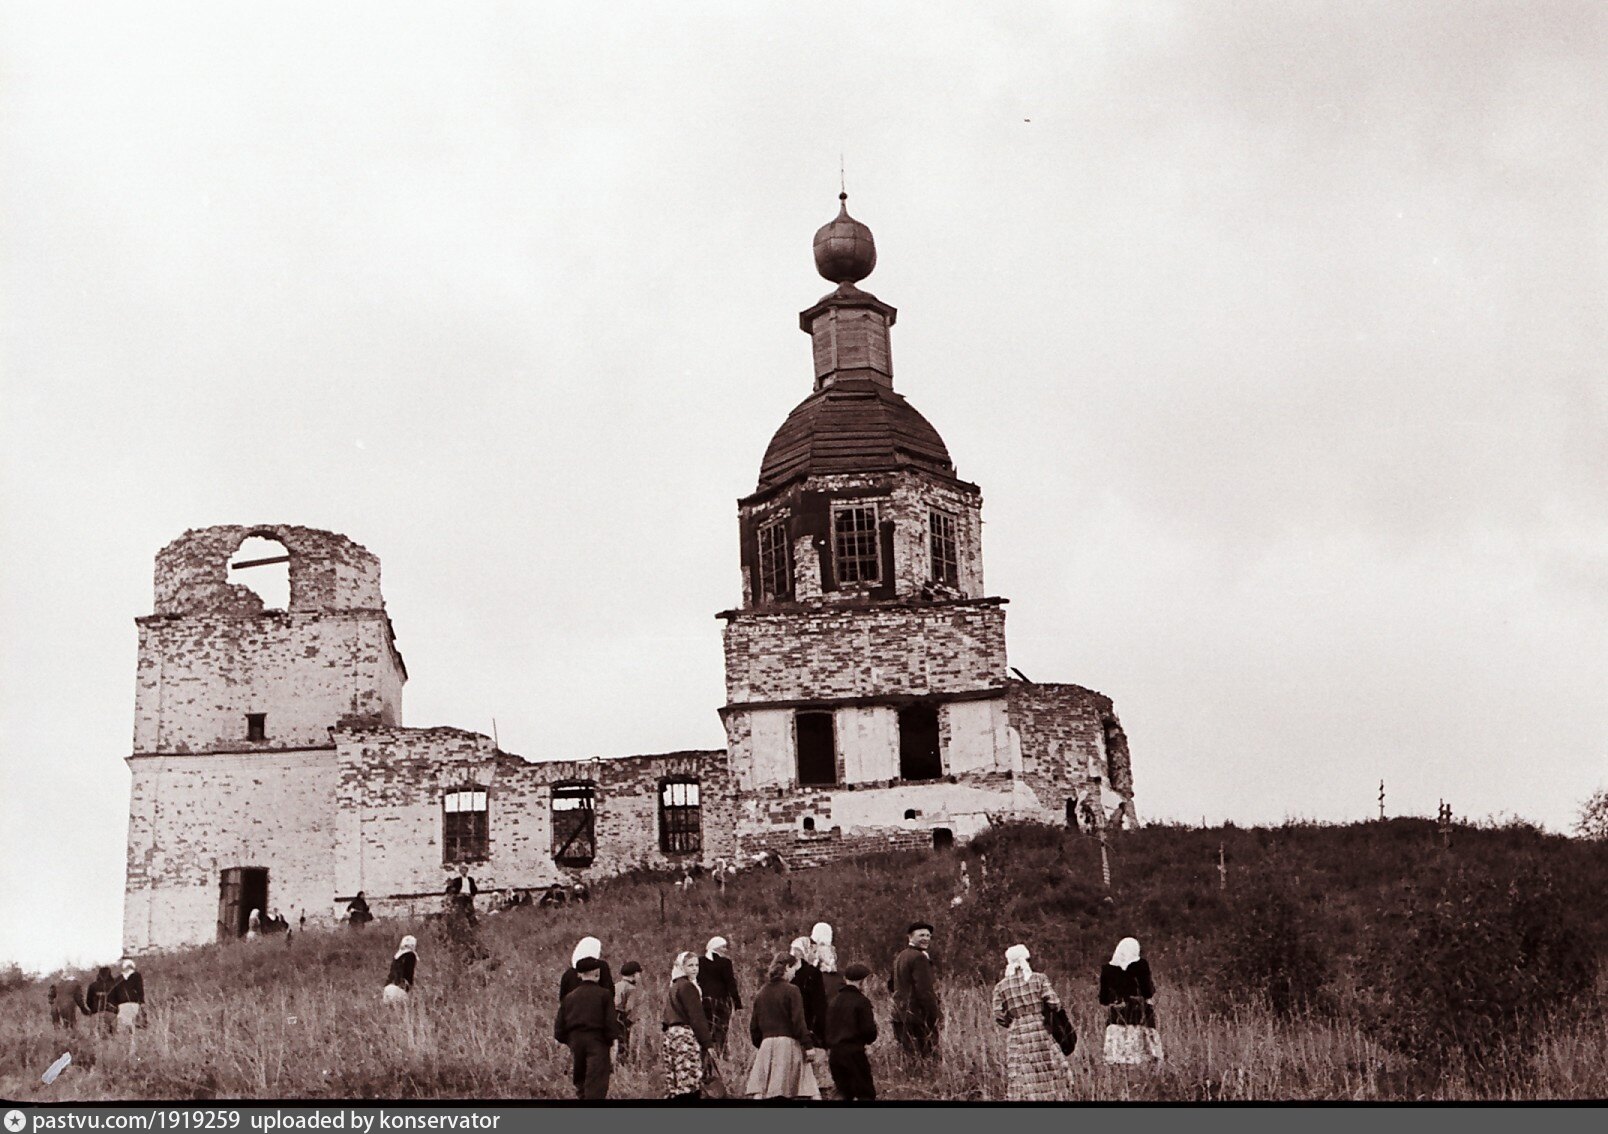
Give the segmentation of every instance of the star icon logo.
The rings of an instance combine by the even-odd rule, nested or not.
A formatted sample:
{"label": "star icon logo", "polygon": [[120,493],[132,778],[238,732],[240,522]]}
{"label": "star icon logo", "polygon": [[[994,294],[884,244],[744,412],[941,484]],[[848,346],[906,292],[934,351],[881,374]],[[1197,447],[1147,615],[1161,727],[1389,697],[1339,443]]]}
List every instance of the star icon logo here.
{"label": "star icon logo", "polygon": [[12,1109],[7,1112],[4,1119],[5,1129],[12,1134],[19,1134],[26,1125],[26,1118],[20,1110]]}

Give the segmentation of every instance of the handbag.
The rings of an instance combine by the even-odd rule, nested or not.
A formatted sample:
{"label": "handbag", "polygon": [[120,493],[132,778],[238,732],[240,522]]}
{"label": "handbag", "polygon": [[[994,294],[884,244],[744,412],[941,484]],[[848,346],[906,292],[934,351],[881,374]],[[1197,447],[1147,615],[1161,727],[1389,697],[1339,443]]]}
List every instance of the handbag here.
{"label": "handbag", "polygon": [[1075,1049],[1077,1040],[1076,1030],[1064,1008],[1052,1006],[1047,1001],[1043,1005],[1044,1027],[1064,1055],[1070,1056]]}
{"label": "handbag", "polygon": [[730,1097],[730,1091],[721,1074],[714,1056],[705,1050],[703,1078],[700,1089],[703,1097],[708,1099],[723,1100]]}

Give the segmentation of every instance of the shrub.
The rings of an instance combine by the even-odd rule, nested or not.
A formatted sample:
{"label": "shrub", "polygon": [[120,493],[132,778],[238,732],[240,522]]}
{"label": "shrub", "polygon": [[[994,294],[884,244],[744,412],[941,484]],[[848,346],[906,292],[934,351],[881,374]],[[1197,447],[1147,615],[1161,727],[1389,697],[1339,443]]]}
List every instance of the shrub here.
{"label": "shrub", "polygon": [[1608,789],[1599,789],[1582,804],[1574,830],[1578,837],[1595,840],[1608,840]]}
{"label": "shrub", "polygon": [[1429,885],[1377,920],[1367,956],[1373,977],[1367,1023],[1382,1040],[1438,1074],[1460,1064],[1475,1078],[1496,1070],[1506,1054],[1522,1055],[1549,1022],[1568,1015],[1594,982],[1595,959],[1591,940],[1579,929],[1573,908],[1544,875],[1532,875],[1505,883],[1474,866],[1429,879]]}
{"label": "shrub", "polygon": [[1331,973],[1330,951],[1324,943],[1322,908],[1302,896],[1290,878],[1276,867],[1264,869],[1243,880],[1233,895],[1218,943],[1216,969],[1219,997],[1230,1003],[1246,1000],[1261,1001],[1283,1016],[1315,1007]]}

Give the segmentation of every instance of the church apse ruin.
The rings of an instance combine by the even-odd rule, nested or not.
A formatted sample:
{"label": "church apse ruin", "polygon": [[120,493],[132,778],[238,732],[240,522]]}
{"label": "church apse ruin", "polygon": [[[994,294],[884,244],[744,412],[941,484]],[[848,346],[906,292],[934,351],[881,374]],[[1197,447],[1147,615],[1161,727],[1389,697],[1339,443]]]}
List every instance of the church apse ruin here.
{"label": "church apse ruin", "polygon": [[[527,760],[468,730],[404,726],[401,695],[408,676],[381,593],[379,559],[343,535],[288,525],[220,526],[187,532],[156,555],[153,613],[140,618],[124,927],[126,949],[174,948],[240,935],[253,908],[333,922],[360,890],[380,916],[438,907],[445,869],[469,862],[482,889],[531,888],[641,869],[681,869],[774,856],[797,868],[887,848],[943,847],[1005,819],[1076,825],[1137,824],[1127,743],[1109,698],[1074,684],[1037,684],[1012,676],[1006,659],[1005,601],[984,589],[979,486],[960,479],[940,435],[893,387],[890,334],[897,311],[857,286],[876,264],[871,232],[844,209],[815,235],[816,267],[836,288],[799,316],[813,346],[813,387],[770,440],[754,491],[738,501],[740,604],[723,613],[726,748],[578,760]],[[254,591],[229,582],[232,556],[251,537],[277,541],[288,566],[289,596],[284,609],[267,609]]]}

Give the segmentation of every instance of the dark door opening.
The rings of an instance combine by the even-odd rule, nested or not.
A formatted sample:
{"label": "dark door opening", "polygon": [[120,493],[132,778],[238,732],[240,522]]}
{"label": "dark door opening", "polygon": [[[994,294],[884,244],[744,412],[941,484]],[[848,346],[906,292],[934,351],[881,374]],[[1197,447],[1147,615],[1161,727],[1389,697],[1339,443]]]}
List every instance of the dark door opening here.
{"label": "dark door opening", "polygon": [[805,785],[831,785],[837,783],[834,718],[831,712],[801,711],[795,717],[797,768],[798,783]]}
{"label": "dark door opening", "polygon": [[1065,802],[1065,812],[1066,826],[1073,830],[1079,830],[1079,822],[1077,812],[1078,802],[1076,798],[1068,798]]}
{"label": "dark door opening", "polygon": [[900,747],[900,777],[909,780],[929,780],[942,778],[942,768],[938,714],[936,707],[928,705],[915,705],[899,711]]}
{"label": "dark door opening", "polygon": [[262,918],[267,916],[268,872],[267,868],[229,868],[221,872],[219,906],[217,926],[219,940],[243,937],[246,932],[251,911],[260,910]]}
{"label": "dark door opening", "polygon": [[937,850],[950,849],[954,844],[954,835],[952,829],[939,827],[932,830],[932,841],[933,849]]}

